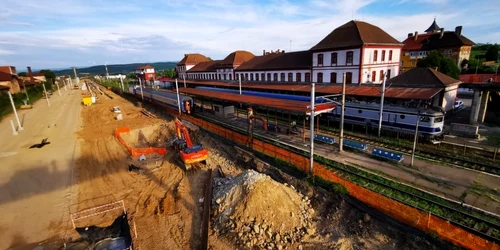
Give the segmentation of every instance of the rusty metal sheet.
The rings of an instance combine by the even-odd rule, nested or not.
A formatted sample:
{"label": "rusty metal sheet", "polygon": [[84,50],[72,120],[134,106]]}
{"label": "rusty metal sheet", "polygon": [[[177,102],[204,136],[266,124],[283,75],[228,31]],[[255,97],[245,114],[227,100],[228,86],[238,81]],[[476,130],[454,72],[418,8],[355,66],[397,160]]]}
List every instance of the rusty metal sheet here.
{"label": "rusty metal sheet", "polygon": [[[426,100],[430,99],[441,91],[441,88],[415,88],[393,87],[386,88],[385,98],[410,99],[419,99]],[[242,89],[249,90],[268,90],[292,92],[305,92],[309,93],[312,87],[308,84],[268,84],[242,83]],[[352,96],[381,97],[381,86],[351,85],[346,85],[346,94]],[[321,94],[340,94],[342,89],[341,84],[333,84],[329,85],[323,84],[316,84],[316,93]],[[187,81],[188,83],[196,85],[228,87],[233,88],[239,88],[238,84],[230,83],[225,83],[213,81]]]}
{"label": "rusty metal sheet", "polygon": [[[179,88],[179,91],[184,94],[195,95],[200,96],[239,103],[244,103],[264,107],[274,108],[276,109],[295,112],[302,113],[306,114],[309,110],[308,108],[309,104],[305,102],[286,100],[280,100],[273,98],[258,97],[254,96],[217,92],[197,89],[189,88]],[[316,110],[321,111],[327,109],[332,109],[337,106],[334,104],[320,104],[316,106]]]}

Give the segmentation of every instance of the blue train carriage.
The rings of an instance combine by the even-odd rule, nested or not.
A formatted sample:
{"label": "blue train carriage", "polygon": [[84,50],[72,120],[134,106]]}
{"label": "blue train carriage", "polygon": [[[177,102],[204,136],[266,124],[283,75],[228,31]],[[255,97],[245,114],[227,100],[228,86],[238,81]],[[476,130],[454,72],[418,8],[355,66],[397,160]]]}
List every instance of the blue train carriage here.
{"label": "blue train carriage", "polygon": [[[417,117],[420,116],[419,126],[418,131],[420,136],[431,138],[440,136],[443,132],[444,120],[444,113],[442,112],[429,109],[421,109],[419,115],[417,109],[398,106],[385,106],[383,111],[382,124],[382,128],[385,130],[397,131],[407,133],[415,133]],[[346,103],[344,119],[345,123],[357,124],[374,128],[377,128],[379,123],[379,114],[380,108],[379,104]],[[341,109],[335,109],[330,113],[328,118],[334,120],[340,121]]]}
{"label": "blue train carriage", "polygon": [[[152,93],[152,98],[154,101],[175,109],[178,109],[177,100],[177,94],[173,92],[161,91],[157,91]],[[194,102],[193,98],[184,95],[180,95],[179,97],[181,104],[181,111],[186,114],[191,114],[193,108]]]}

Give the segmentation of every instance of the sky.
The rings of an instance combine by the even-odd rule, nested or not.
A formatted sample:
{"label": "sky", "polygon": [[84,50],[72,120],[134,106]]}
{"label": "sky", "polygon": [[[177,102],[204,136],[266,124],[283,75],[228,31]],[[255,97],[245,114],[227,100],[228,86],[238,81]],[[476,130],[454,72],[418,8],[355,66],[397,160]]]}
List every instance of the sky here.
{"label": "sky", "polygon": [[20,71],[31,65],[34,69],[80,67],[96,65],[169,61],[180,61],[185,53],[201,53],[214,59],[222,59],[234,50],[246,50],[261,56],[263,49],[268,51],[278,49],[288,51],[308,50],[337,27],[351,20],[361,20],[380,27],[398,40],[404,40],[408,33],[418,31],[422,33],[436,17],[438,25],[452,31],[459,25],[463,26],[462,34],[477,43],[500,43],[500,1],[496,0],[284,0],[193,0],[189,1],[175,0],[2,0],[2,8],[0,12],[0,65],[13,65]]}

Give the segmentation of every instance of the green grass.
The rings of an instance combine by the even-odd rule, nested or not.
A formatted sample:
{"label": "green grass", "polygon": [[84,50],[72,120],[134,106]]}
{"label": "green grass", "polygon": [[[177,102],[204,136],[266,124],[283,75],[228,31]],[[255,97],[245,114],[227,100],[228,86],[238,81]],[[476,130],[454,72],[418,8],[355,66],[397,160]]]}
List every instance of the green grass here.
{"label": "green grass", "polygon": [[[12,107],[10,101],[6,92],[2,92],[0,95],[0,121],[9,114],[13,112]],[[28,89],[28,93],[31,104],[42,98],[43,88],[40,84],[39,86],[34,86]],[[27,99],[25,93],[17,93],[12,95],[16,108],[18,110],[20,106],[24,104],[23,100]],[[44,83],[48,91],[53,89],[52,88],[51,84]]]}

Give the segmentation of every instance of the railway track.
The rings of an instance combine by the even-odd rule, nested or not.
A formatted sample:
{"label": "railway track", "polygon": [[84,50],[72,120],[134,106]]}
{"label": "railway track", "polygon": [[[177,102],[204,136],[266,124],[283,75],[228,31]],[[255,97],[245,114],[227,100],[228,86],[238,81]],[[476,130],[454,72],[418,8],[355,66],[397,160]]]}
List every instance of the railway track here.
{"label": "railway track", "polygon": [[[423,191],[402,183],[396,182],[374,173],[368,172],[359,168],[335,162],[321,156],[315,155],[315,161],[320,162],[329,167],[331,171],[347,180],[392,199],[425,212],[441,218],[463,228],[468,231],[494,242],[500,243],[500,216],[469,206],[464,206],[457,202],[444,199],[433,194]],[[282,144],[279,146],[296,153],[306,156],[309,154],[302,149],[288,145],[257,133],[254,133],[254,138],[275,144]],[[233,126],[201,115],[197,115],[198,117],[238,132],[246,133],[246,129]]]}
{"label": "railway track", "polygon": [[[500,164],[491,161],[483,158],[464,156],[459,156],[455,154],[451,157],[452,152],[444,150],[430,149],[423,147],[421,147],[416,150],[415,155],[422,159],[434,162],[444,163],[452,166],[466,168],[495,175],[500,175]],[[396,145],[382,142],[378,140],[355,134],[350,132],[344,131],[344,138],[353,140],[367,144],[376,147],[380,147],[397,152],[405,154],[412,154],[412,147],[401,145]],[[323,125],[320,130],[321,134],[338,136],[338,132]],[[284,121],[282,118],[278,118],[278,126],[288,127],[288,121]],[[270,123],[275,123],[276,117],[269,117]],[[267,116],[264,114],[259,114],[259,116]],[[309,124],[305,124],[307,129]]]}

